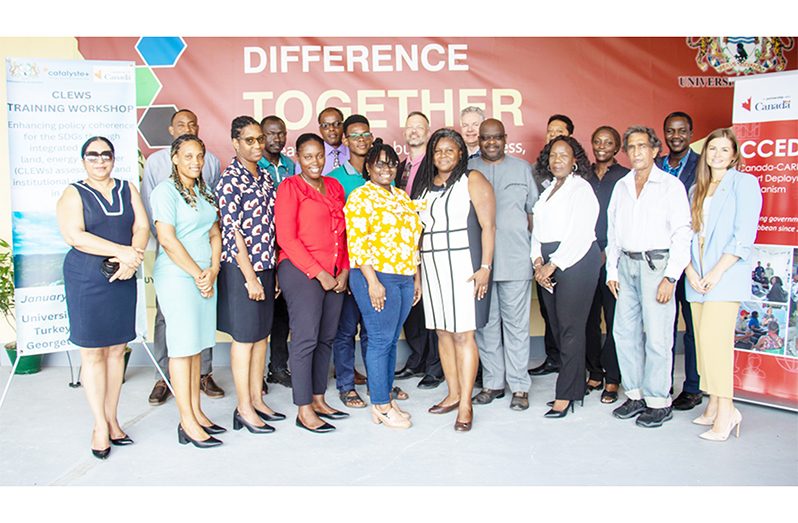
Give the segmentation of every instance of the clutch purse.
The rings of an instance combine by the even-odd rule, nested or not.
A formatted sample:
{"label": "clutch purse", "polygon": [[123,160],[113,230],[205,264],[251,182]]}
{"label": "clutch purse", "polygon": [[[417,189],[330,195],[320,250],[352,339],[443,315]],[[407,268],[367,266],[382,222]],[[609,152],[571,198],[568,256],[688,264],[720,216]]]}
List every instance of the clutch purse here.
{"label": "clutch purse", "polygon": [[105,258],[101,263],[100,267],[100,271],[106,279],[110,279],[119,269],[119,262],[115,262],[111,261],[111,258]]}

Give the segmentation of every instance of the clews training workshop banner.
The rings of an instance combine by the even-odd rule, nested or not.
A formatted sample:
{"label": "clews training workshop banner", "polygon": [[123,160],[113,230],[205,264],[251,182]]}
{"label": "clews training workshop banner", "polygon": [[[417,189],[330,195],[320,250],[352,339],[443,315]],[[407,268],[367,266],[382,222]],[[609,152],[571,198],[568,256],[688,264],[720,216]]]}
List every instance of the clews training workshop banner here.
{"label": "clews training workshop banner", "polygon": [[[116,158],[112,176],[139,184],[137,149],[135,91],[135,65],[130,62],[95,61],[67,61],[25,58],[6,58],[9,151],[17,332],[17,350],[22,354],[41,354],[74,349],[68,342],[69,328],[63,281],[63,259],[69,248],[61,237],[56,217],[56,202],[68,184],[86,177],[79,150],[87,138],[97,135],[108,137],[115,146]],[[143,313],[143,286],[139,278],[139,310],[136,332],[146,332]]]}
{"label": "clews training workshop banner", "polygon": [[790,71],[738,79],[735,83],[733,117],[735,132],[739,141],[744,164],[742,170],[758,177],[763,195],[763,204],[755,246],[751,258],[751,298],[741,304],[735,335],[735,397],[798,411],[798,72]]}

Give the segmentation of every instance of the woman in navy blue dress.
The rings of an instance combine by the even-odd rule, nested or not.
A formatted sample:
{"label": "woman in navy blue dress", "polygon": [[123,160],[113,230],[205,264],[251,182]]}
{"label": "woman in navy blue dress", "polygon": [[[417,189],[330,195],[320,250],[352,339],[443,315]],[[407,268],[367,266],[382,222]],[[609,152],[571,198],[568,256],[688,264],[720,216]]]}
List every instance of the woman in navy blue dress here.
{"label": "woman in navy blue dress", "polygon": [[81,377],[95,421],[91,447],[94,457],[105,460],[110,452],[110,445],[126,445],[134,443],[122,430],[117,419],[117,410],[124,371],[124,349],[127,343],[135,338],[136,272],[142,260],[149,233],[146,212],[138,192],[130,183],[110,177],[114,162],[114,147],[106,137],[92,137],[83,144],[81,154],[87,178],[67,186],[57,205],[57,217],[62,236],[72,248],[65,257],[63,270],[70,329],[69,341],[80,348],[82,367]]}

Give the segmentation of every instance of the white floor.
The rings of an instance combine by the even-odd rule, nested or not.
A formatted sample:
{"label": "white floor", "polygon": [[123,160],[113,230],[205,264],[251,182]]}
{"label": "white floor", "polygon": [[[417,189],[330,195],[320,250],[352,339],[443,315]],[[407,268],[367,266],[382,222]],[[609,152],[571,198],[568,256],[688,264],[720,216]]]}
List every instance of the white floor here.
{"label": "white floor", "polygon": [[[120,420],[136,445],[113,449],[108,461],[98,461],[89,454],[91,419],[83,390],[70,388],[68,367],[45,367],[40,374],[15,377],[5,405],[0,411],[0,485],[548,485],[798,485],[798,415],[779,410],[738,402],[743,418],[741,437],[722,443],[707,442],[697,438],[703,428],[690,423],[699,412],[674,412],[674,419],[658,429],[644,429],[610,416],[613,406],[601,405],[595,392],[564,419],[543,419],[546,401],[552,399],[555,375],[533,378],[530,410],[521,413],[509,410],[509,395],[487,406],[475,406],[474,429],[469,433],[453,432],[454,413],[436,417],[425,410],[444,396],[445,385],[430,391],[416,389],[417,378],[396,382],[412,395],[403,405],[413,416],[413,428],[396,432],[373,424],[366,410],[351,410],[351,418],[334,423],[339,429],[331,434],[315,435],[294,426],[295,413],[289,389],[274,384],[265,399],[271,407],[288,415],[288,419],[274,424],[278,431],[264,436],[232,431],[233,386],[228,367],[217,367],[213,376],[229,394],[215,401],[203,397],[204,410],[214,421],[230,429],[221,448],[206,450],[177,445],[177,414],[173,398],[165,406],[151,407],[146,401],[154,380],[152,367],[130,367],[120,404]],[[331,379],[327,402],[341,408]],[[540,339],[533,339],[534,363],[540,360]],[[0,368],[0,384],[6,384],[10,368]]]}

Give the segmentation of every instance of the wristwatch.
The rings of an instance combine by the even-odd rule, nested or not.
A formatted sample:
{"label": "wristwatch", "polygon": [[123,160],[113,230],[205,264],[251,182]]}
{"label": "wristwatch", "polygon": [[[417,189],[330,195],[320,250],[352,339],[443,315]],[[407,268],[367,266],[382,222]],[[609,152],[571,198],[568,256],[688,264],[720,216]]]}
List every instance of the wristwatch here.
{"label": "wristwatch", "polygon": [[479,267],[486,269],[490,271],[492,270],[492,264],[483,264]]}
{"label": "wristwatch", "polygon": [[665,277],[665,278],[669,283],[674,284],[675,284],[677,280],[671,277]]}

